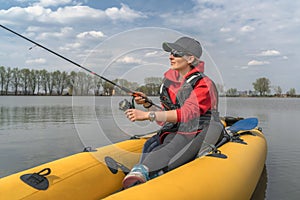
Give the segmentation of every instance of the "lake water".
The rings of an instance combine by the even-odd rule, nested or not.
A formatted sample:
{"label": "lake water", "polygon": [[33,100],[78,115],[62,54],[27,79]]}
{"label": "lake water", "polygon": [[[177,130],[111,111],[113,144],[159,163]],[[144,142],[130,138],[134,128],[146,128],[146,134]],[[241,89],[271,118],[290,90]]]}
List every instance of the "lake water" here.
{"label": "lake water", "polygon": [[[124,140],[135,134],[143,134],[152,132],[160,128],[153,123],[146,122],[130,123],[118,108],[118,104],[122,97],[28,97],[0,96],[0,178],[13,173],[81,151],[88,146],[97,147]],[[268,142],[268,152],[265,170],[260,181],[258,191],[254,199],[299,199],[300,193],[300,176],[298,170],[300,166],[300,132],[298,128],[300,112],[300,99],[288,98],[222,98],[221,110],[223,115],[246,117],[257,117]]]}

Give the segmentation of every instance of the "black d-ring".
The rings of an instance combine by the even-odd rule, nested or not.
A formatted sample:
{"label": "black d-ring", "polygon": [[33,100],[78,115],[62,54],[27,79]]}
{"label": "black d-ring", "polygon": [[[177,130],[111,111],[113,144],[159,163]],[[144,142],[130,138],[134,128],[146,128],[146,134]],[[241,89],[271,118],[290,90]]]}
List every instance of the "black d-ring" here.
{"label": "black d-ring", "polygon": [[[51,174],[51,169],[50,168],[46,168],[37,173],[38,175],[43,176],[43,177],[48,175]],[[42,173],[46,171],[46,173],[42,174]]]}

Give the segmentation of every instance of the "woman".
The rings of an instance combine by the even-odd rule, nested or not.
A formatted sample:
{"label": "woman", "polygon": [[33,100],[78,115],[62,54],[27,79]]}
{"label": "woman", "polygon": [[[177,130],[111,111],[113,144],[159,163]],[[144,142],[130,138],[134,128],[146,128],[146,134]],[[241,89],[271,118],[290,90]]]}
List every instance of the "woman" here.
{"label": "woman", "polygon": [[[160,99],[164,110],[156,110],[149,101],[146,101],[147,98],[142,92],[135,100],[137,104],[142,104],[149,111],[144,111],[136,109],[129,109],[124,112],[131,121],[137,121],[148,120],[163,123],[163,126],[157,134],[151,138],[145,143],[142,156],[139,164],[135,165],[131,171],[123,180],[123,187],[127,188],[146,181],[175,168],[195,158],[206,136],[207,132],[208,126],[212,120],[218,122],[219,118],[217,110],[218,99],[216,89],[213,82],[209,78],[203,74],[204,70],[204,62],[199,60],[202,54],[202,48],[199,42],[192,38],[188,37],[181,37],[173,43],[163,43],[162,47],[165,51],[170,52],[169,61],[170,59],[170,68],[164,75],[164,79],[160,91]],[[216,142],[220,134],[218,134],[212,139]]]}

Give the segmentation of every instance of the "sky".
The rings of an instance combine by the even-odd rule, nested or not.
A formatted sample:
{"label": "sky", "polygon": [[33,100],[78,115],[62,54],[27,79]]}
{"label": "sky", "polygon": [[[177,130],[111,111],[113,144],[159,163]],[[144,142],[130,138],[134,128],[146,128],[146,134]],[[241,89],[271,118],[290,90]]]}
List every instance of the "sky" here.
{"label": "sky", "polygon": [[[124,78],[130,81],[142,83],[144,78],[152,76],[159,77],[169,68],[168,54],[161,49],[162,42],[173,42],[181,36],[188,36],[199,40],[204,50],[201,58],[206,64],[205,68],[206,72],[215,82],[224,86],[224,91],[233,88],[240,90],[253,90],[253,83],[259,78],[265,77],[269,79],[272,87],[281,87],[283,94],[292,88],[296,88],[296,93],[300,93],[299,75],[300,51],[300,1],[284,0],[251,0],[247,1],[233,0],[165,0],[161,1],[155,0],[139,1],[124,0],[0,0],[0,24],[5,26],[27,37],[109,79]],[[0,66],[11,67],[68,71],[84,71],[77,67],[55,56],[19,37],[5,30],[0,28]]]}

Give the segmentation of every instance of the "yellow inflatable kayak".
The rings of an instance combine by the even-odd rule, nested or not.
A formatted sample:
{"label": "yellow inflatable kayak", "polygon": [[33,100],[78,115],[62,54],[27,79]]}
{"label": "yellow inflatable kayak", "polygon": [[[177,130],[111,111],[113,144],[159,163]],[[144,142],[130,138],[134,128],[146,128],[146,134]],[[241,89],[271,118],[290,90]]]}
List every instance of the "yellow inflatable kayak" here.
{"label": "yellow inflatable kayak", "polygon": [[14,200],[18,199],[31,200],[45,200],[53,199],[76,200],[105,199],[109,200],[126,199],[162,199],[166,200],[171,199],[187,199],[191,200],[195,199],[250,199],[255,189],[263,169],[266,158],[267,146],[265,138],[262,132],[257,127],[249,131],[241,131],[231,137],[230,141],[225,143],[217,149],[188,163],[169,172],[140,185],[122,191],[121,183],[128,169],[138,162],[142,148],[144,143],[149,137],[128,140],[115,144],[99,148],[94,151],[86,151],[32,168],[0,179],[0,200]]}

